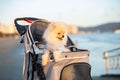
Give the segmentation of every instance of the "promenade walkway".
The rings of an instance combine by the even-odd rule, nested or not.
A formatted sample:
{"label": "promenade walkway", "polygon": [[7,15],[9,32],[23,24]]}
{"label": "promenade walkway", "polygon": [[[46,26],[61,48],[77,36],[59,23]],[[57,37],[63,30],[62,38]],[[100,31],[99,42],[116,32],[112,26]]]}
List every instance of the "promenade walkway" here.
{"label": "promenade walkway", "polygon": [[92,77],[92,80],[120,80],[120,77]]}

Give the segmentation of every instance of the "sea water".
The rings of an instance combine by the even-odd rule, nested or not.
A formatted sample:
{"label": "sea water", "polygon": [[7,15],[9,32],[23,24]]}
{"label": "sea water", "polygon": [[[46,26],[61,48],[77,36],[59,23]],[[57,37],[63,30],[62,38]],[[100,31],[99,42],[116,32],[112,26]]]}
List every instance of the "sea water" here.
{"label": "sea water", "polygon": [[[103,54],[104,52],[112,49],[119,48],[120,48],[120,34],[108,33],[100,33],[98,34],[86,34],[82,35],[80,34],[74,35],[70,35],[70,39],[71,38],[73,42],[77,44],[79,49],[86,49],[90,51],[90,55],[89,57],[91,68],[91,75],[94,76],[98,76],[102,75],[106,73],[105,62],[103,56],[104,58]],[[120,74],[120,69],[118,70],[108,71],[112,74]],[[120,49],[119,52],[113,54],[120,54]]]}

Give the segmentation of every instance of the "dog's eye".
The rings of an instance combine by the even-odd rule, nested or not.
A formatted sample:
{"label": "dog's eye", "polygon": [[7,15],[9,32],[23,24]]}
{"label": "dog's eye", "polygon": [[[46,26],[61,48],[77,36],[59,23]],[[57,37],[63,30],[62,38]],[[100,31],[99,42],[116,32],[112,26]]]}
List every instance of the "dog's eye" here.
{"label": "dog's eye", "polygon": [[60,33],[57,34],[60,35]]}

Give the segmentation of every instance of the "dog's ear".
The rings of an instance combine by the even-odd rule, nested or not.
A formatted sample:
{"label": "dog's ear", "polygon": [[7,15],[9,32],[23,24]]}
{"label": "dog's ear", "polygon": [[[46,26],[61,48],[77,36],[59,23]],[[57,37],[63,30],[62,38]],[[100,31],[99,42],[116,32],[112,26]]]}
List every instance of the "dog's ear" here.
{"label": "dog's ear", "polygon": [[50,30],[51,32],[56,28],[56,24],[55,23],[51,23]]}

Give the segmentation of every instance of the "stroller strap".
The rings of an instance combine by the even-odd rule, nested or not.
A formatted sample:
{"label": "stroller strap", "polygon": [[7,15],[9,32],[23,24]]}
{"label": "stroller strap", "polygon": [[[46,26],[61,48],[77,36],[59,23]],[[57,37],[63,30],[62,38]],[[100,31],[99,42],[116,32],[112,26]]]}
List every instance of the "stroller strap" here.
{"label": "stroller strap", "polygon": [[32,78],[30,79],[34,80],[34,76],[36,72],[39,77],[39,80],[46,80],[45,76],[42,65],[40,64],[42,63],[38,63],[38,56],[39,58],[38,54],[34,54],[31,52],[29,52],[30,55],[32,59],[32,77],[31,75]]}

